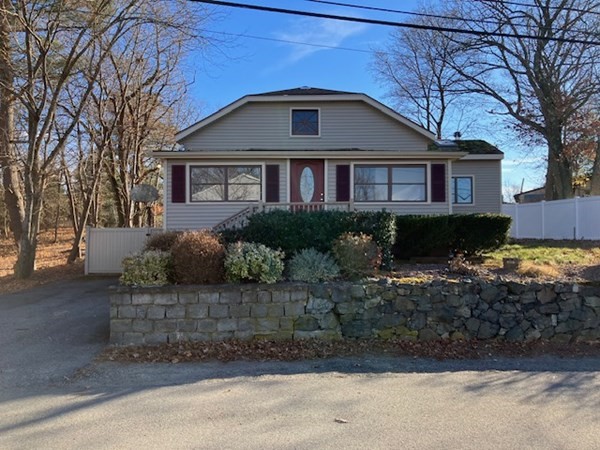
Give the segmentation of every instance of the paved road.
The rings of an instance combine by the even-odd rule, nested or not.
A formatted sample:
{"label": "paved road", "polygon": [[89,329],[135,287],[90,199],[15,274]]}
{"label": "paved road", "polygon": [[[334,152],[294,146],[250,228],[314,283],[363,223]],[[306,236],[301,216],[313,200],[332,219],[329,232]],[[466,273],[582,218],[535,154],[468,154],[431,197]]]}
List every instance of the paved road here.
{"label": "paved road", "polygon": [[0,296],[0,448],[209,448],[222,449],[273,448],[281,449],[345,448],[473,448],[531,448],[600,449],[600,358],[566,360],[551,358],[446,362],[401,358],[364,357],[290,363],[252,363],[246,362],[167,365],[92,363],[93,357],[106,342],[108,309],[105,288],[109,280],[94,280],[38,290],[17,296]]}

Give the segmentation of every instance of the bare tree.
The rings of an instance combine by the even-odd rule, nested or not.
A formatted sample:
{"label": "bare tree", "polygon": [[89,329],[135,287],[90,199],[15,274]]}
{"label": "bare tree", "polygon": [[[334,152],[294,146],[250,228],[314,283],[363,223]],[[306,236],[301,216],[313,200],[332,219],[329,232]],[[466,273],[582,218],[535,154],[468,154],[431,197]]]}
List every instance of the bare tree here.
{"label": "bare tree", "polygon": [[0,0],[0,169],[2,173],[2,182],[7,215],[9,219],[9,227],[14,237],[16,243],[20,242],[22,231],[21,225],[23,221],[25,209],[21,176],[19,169],[17,152],[14,143],[16,139],[14,110],[15,98],[11,90],[14,79],[13,54],[10,44],[13,28],[14,19],[9,13],[11,0]]}
{"label": "bare tree", "polygon": [[[4,186],[11,219],[11,227],[19,238],[19,252],[15,272],[18,277],[29,277],[34,269],[38,234],[45,190],[50,172],[68,144],[96,86],[96,82],[108,59],[116,55],[111,51],[134,29],[155,24],[168,24],[163,16],[165,4],[172,11],[187,3],[182,0],[166,3],[141,0],[46,1],[38,0],[2,1],[0,11],[0,89],[0,105],[11,112],[11,107],[18,108],[16,113],[25,123],[24,132],[26,143],[20,153],[9,144],[14,131],[14,120],[0,121],[0,133],[3,137],[0,159],[3,169]],[[178,23],[184,23],[190,17],[182,14]],[[22,205],[18,202],[20,191],[23,197]]]}
{"label": "bare tree", "polygon": [[[376,77],[382,84],[389,88],[389,94],[401,111],[425,128],[434,133],[440,140],[444,135],[449,117],[455,113],[463,111],[466,94],[462,79],[450,63],[460,51],[460,47],[450,39],[434,30],[401,28],[392,32],[388,44],[382,49],[375,52],[372,67]],[[439,26],[443,24],[443,20],[427,17],[414,22],[420,25]]]}
{"label": "bare tree", "polygon": [[[457,3],[461,16],[467,18],[461,26],[484,33],[480,36],[448,36],[452,41],[463,46],[460,58],[451,61],[451,65],[467,82],[471,92],[493,99],[501,108],[493,113],[509,116],[521,126],[541,136],[548,147],[546,185],[546,196],[548,200],[573,197],[573,165],[565,149],[565,128],[576,113],[590,103],[593,95],[599,91],[600,47],[592,42],[597,39],[600,26],[600,15],[591,13],[600,12],[600,2],[596,0],[533,0],[526,2],[503,2],[474,0]],[[513,36],[502,36],[497,33],[505,33]]]}

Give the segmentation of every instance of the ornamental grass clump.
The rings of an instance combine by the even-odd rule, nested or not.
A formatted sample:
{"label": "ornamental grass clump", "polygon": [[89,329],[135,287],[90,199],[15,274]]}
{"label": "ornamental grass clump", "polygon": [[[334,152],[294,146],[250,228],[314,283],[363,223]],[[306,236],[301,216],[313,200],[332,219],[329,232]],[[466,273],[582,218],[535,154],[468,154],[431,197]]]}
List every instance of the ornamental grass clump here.
{"label": "ornamental grass clump", "polygon": [[172,267],[170,253],[158,251],[145,251],[145,252],[124,258],[122,262],[123,269],[123,273],[120,279],[120,284],[131,286],[161,286],[171,283]]}
{"label": "ornamental grass clump", "polygon": [[333,280],[340,275],[340,269],[331,255],[319,252],[313,248],[309,248],[296,253],[288,263],[288,274],[290,280],[308,282],[312,283],[317,282]]}
{"label": "ornamental grass clump", "polygon": [[226,277],[229,282],[242,282],[255,281],[265,283],[274,283],[281,279],[284,267],[284,253],[280,251],[269,248],[261,244],[238,242],[229,245],[225,259],[225,265]]}
{"label": "ornamental grass clump", "polygon": [[345,233],[333,242],[333,253],[336,261],[340,268],[343,275],[351,279],[357,279],[366,276],[372,275],[381,263],[381,252],[372,238],[372,237],[363,233]]}
{"label": "ornamental grass clump", "polygon": [[224,280],[224,270],[225,248],[216,235],[208,230],[200,230],[202,231],[183,232],[176,240],[171,249],[175,282],[182,284],[211,284],[222,283]]}

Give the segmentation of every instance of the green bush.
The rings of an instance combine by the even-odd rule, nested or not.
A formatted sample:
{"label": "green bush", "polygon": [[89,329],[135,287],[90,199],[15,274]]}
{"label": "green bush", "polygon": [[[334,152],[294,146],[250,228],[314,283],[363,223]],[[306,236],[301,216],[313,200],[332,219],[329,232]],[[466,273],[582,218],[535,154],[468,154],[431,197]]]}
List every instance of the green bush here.
{"label": "green bush", "polygon": [[281,279],[284,267],[283,260],[285,256],[283,252],[269,248],[261,244],[238,242],[228,245],[225,261],[225,268],[227,280],[231,282],[252,281],[256,281],[266,283],[274,283]]}
{"label": "green bush", "polygon": [[181,234],[171,248],[175,282],[182,284],[212,284],[224,282],[224,269],[225,249],[218,236],[207,230],[185,232]]}
{"label": "green bush", "polygon": [[169,231],[150,235],[145,245],[145,250],[154,250],[166,252],[170,252],[172,247],[181,233],[176,231]]}
{"label": "green bush", "polygon": [[326,281],[334,279],[339,276],[340,270],[334,259],[328,254],[319,252],[313,248],[309,248],[301,251],[293,256],[288,265],[288,269],[289,279],[294,281],[315,282]]}
{"label": "green bush", "polygon": [[420,216],[409,215],[405,216],[398,216],[396,222],[396,227],[397,231],[395,244],[393,247],[394,256],[401,259],[406,259],[416,256],[447,256],[450,250],[452,240],[453,232],[448,215],[432,216]]}
{"label": "green bush", "polygon": [[381,253],[371,236],[361,233],[343,233],[333,244],[333,253],[338,264],[343,274],[351,279],[355,279],[370,275],[378,268],[381,263]]}
{"label": "green bush", "polygon": [[396,222],[397,235],[393,251],[395,257],[405,259],[416,256],[446,256],[451,252],[459,251],[467,255],[476,255],[480,253],[497,249],[507,242],[511,220],[508,216],[493,214],[469,214],[457,215],[423,216],[398,216]]}
{"label": "green bush", "polygon": [[171,259],[170,253],[158,251],[145,251],[145,252],[124,258],[122,262],[123,269],[123,273],[120,279],[120,284],[131,286],[162,286],[170,283],[172,270]]}
{"label": "green bush", "polygon": [[450,216],[453,223],[454,238],[452,242],[452,249],[460,251],[468,255],[474,255],[495,250],[508,242],[509,232],[511,221],[511,217],[505,215],[495,214],[470,214],[468,215],[456,215]]}
{"label": "green bush", "polygon": [[301,211],[293,212],[285,210],[275,210],[268,212],[255,214],[249,217],[247,225],[240,230],[226,231],[221,234],[227,242],[234,242],[238,240],[259,243],[274,248],[279,248],[288,255],[292,255],[306,248],[313,248],[318,251],[324,253],[331,251],[333,241],[342,234],[348,232],[363,233],[371,235],[377,244],[382,249],[384,260],[384,268],[389,268],[392,261],[392,247],[395,241],[396,229],[396,215],[384,211],[362,212],[328,211]]}

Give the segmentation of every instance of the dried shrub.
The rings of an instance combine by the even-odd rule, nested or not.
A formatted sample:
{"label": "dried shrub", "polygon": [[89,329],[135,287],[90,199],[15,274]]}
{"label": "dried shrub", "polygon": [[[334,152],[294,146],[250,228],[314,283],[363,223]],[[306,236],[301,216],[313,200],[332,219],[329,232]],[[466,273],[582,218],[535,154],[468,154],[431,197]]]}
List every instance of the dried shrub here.
{"label": "dried shrub", "polygon": [[274,283],[281,279],[284,267],[283,259],[285,255],[283,252],[269,248],[261,244],[237,242],[228,246],[225,261],[225,267],[227,280],[231,282],[250,281],[256,281],[266,283]]}
{"label": "dried shrub", "polygon": [[373,240],[371,236],[363,233],[345,233],[333,242],[333,253],[342,273],[351,280],[365,276],[372,275],[381,263],[381,252]]}
{"label": "dried shrub", "polygon": [[146,251],[140,254],[137,254],[124,258],[122,262],[123,269],[123,273],[120,279],[120,284],[131,286],[162,286],[170,283],[172,271],[171,256],[169,252],[153,251]]}
{"label": "dried shrub", "polygon": [[166,252],[170,252],[173,246],[177,239],[181,234],[181,232],[173,231],[169,231],[150,235],[148,239],[145,246],[145,250],[154,250]]}
{"label": "dried shrub", "polygon": [[212,284],[224,282],[224,268],[225,248],[217,236],[208,230],[200,230],[202,231],[185,232],[181,234],[176,240],[171,249],[175,282],[182,284]]}
{"label": "dried shrub", "polygon": [[319,252],[313,248],[309,248],[299,252],[289,261],[288,266],[289,279],[294,281],[315,282],[326,281],[334,279],[339,276],[340,272],[339,267],[331,255]]}
{"label": "dried shrub", "polygon": [[448,268],[449,272],[455,274],[471,276],[476,276],[480,274],[480,271],[474,266],[469,263],[462,254],[457,254],[449,261]]}

